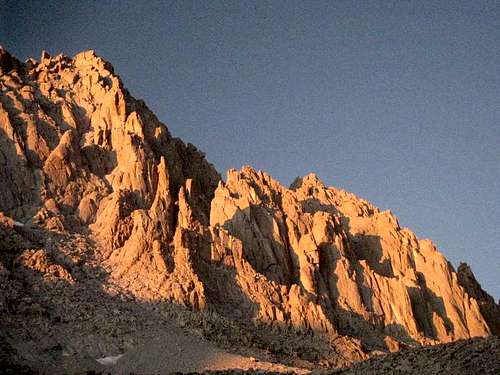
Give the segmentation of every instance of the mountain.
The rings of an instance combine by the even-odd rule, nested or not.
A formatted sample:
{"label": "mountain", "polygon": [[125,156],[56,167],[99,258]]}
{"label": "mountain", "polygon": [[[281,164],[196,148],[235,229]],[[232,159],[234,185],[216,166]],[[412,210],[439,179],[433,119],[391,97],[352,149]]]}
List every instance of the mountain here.
{"label": "mountain", "polygon": [[400,227],[397,217],[346,191],[324,185],[314,173],[297,179],[288,189],[267,174],[248,167],[228,171],[225,181],[197,148],[174,137],[141,100],[133,99],[110,64],[89,50],[73,57],[42,55],[41,60],[21,62],[0,48],[0,209],[3,213],[0,222],[0,309],[6,318],[2,323],[5,356],[39,370],[93,368],[96,358],[126,353],[149,341],[133,332],[153,332],[169,332],[168,320],[223,346],[255,351],[272,359],[304,367],[345,365],[378,353],[499,333],[499,305],[479,286],[467,264],[455,269],[429,240],[418,239],[410,229]]}

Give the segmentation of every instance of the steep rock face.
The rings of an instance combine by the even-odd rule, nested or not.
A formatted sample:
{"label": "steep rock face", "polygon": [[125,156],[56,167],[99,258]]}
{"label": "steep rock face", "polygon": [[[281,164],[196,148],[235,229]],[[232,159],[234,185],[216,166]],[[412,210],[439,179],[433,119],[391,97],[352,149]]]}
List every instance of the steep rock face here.
{"label": "steep rock face", "polygon": [[[290,296],[297,290],[308,296],[307,303],[319,310],[321,314],[303,317],[305,324],[318,330],[332,326],[341,333],[363,337],[367,343],[377,343],[386,336],[404,342],[443,342],[474,336],[490,335],[490,330],[482,315],[476,299],[470,297],[461,286],[453,269],[430,241],[417,239],[410,230],[400,227],[394,215],[388,211],[381,211],[367,202],[341,190],[325,187],[314,174],[295,181],[291,189],[286,189],[264,173],[246,167],[239,171],[228,171],[227,184],[220,184],[215,193],[211,211],[211,225],[216,228],[222,228],[241,241],[243,258],[268,281],[280,286],[283,296]],[[290,319],[290,313],[283,308],[283,319]]]}
{"label": "steep rock face", "polygon": [[[110,64],[88,51],[71,58],[43,53],[40,63],[31,59],[23,64],[0,48],[0,209],[22,225],[57,232],[78,233],[91,243],[99,263],[109,274],[109,279],[141,301],[174,301],[199,309],[208,308],[241,323],[261,323],[280,328],[294,327],[295,331],[320,333],[350,360],[365,358],[365,350],[380,349],[398,350],[401,344],[443,342],[498,332],[498,306],[479,286],[470,271],[462,267],[457,273],[430,241],[418,239],[409,229],[401,228],[391,211],[382,211],[352,194],[325,186],[314,174],[298,179],[287,189],[266,174],[245,166],[241,171],[229,170],[225,183],[195,147],[172,137],[167,129],[141,101],[135,99],[125,90]],[[39,254],[25,253],[18,261],[49,265],[37,267],[43,274],[51,265]]]}
{"label": "steep rock face", "polygon": [[36,223],[49,229],[79,231],[89,227],[100,245],[111,273],[139,297],[150,298],[168,297],[195,305],[202,305],[203,292],[194,275],[188,282],[176,283],[184,286],[180,292],[168,287],[171,279],[176,280],[178,272],[186,282],[185,262],[175,263],[175,257],[170,250],[174,238],[177,212],[176,198],[180,188],[188,178],[200,186],[203,193],[198,203],[199,215],[207,217],[211,198],[220,176],[195,147],[172,137],[167,129],[142,102],[136,100],[126,91],[111,65],[90,51],[80,53],[72,59],[62,55],[51,57],[44,51],[40,62],[29,60],[23,64],[1,49],[0,142],[1,146],[0,209],[24,223]]}
{"label": "steep rock face", "polygon": [[491,330],[492,334],[496,335],[500,335],[500,305],[496,303],[492,297],[482,289],[467,263],[461,263],[458,268],[457,272],[459,284],[465,289],[469,296],[477,300],[482,314]]}
{"label": "steep rock face", "polygon": [[359,362],[349,368],[339,369],[327,373],[331,375],[355,375],[376,374],[381,375],[404,374],[438,375],[469,374],[484,374],[492,375],[500,373],[500,338],[494,336],[486,338],[476,338],[432,346],[407,349],[384,356],[378,356],[366,361]]}

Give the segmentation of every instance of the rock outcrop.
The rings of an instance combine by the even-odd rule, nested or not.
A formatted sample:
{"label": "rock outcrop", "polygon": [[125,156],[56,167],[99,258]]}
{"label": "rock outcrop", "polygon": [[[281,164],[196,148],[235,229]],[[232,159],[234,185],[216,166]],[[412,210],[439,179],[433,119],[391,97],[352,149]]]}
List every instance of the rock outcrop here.
{"label": "rock outcrop", "polygon": [[[249,291],[245,293],[259,308],[259,319],[287,321],[295,326],[359,337],[368,346],[386,345],[388,349],[398,349],[400,343],[413,343],[445,342],[469,337],[490,335],[491,330],[482,313],[478,301],[463,288],[453,268],[429,240],[418,240],[410,230],[400,227],[396,218],[390,211],[382,211],[352,194],[333,188],[328,188],[313,174],[296,180],[290,189],[286,189],[266,174],[246,167],[239,171],[229,171],[226,184],[221,183],[215,192],[211,212],[211,225],[237,239],[244,259],[260,277],[259,283],[241,281]],[[260,291],[263,285],[275,290],[280,299],[275,300]],[[238,277],[248,281],[253,275],[238,271]]]}
{"label": "rock outcrop", "polygon": [[457,273],[459,284],[464,288],[468,295],[475,299],[478,302],[480,310],[493,335],[500,335],[500,305],[496,303],[492,297],[482,289],[475,277],[470,267],[465,263],[461,263],[458,268]]}
{"label": "rock outcrop", "polygon": [[[202,192],[197,203],[200,215],[207,217],[211,199],[220,177],[213,167],[195,147],[171,136],[168,130],[141,101],[136,100],[125,90],[110,64],[95,55],[93,51],[82,52],[71,59],[62,55],[51,57],[44,51],[40,62],[30,60],[23,65],[3,49],[1,53],[0,142],[1,146],[0,209],[24,223],[36,223],[49,229],[79,231],[89,228],[99,241],[113,275],[121,279],[138,297],[151,298],[168,297],[202,307],[203,291],[195,275],[188,276],[185,262],[174,265],[175,252],[171,250],[176,229],[177,208],[176,203],[178,192],[188,179],[199,186]],[[171,287],[168,279],[182,278]]]}
{"label": "rock outcrop", "polygon": [[[176,302],[199,310],[208,309],[242,324],[257,324],[321,335],[349,360],[362,359],[372,350],[399,350],[401,346],[444,342],[499,333],[498,305],[481,288],[468,267],[460,265],[458,274],[431,241],[418,239],[409,229],[400,227],[396,217],[389,211],[383,211],[350,193],[326,186],[313,174],[297,179],[288,189],[264,173],[245,166],[241,171],[229,170],[225,183],[214,168],[194,146],[173,137],[142,101],[134,99],[124,87],[110,64],[89,50],[71,58],[61,55],[53,57],[44,52],[39,62],[32,59],[22,63],[0,48],[0,209],[17,225],[57,233],[77,234],[92,243],[93,256],[108,275],[108,279],[141,302]],[[57,267],[44,252],[25,249],[13,261],[72,282],[71,273]],[[9,272],[5,262],[0,265],[0,276]]]}

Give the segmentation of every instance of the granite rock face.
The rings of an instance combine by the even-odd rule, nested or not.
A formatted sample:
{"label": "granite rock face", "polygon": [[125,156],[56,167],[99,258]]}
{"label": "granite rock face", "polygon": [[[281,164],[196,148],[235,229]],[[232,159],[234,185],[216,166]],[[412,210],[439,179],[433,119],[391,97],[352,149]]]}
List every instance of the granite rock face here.
{"label": "granite rock face", "polygon": [[[237,239],[244,259],[260,277],[258,286],[250,281],[252,275],[245,276],[245,272],[238,272],[241,284],[258,307],[258,318],[273,321],[284,321],[298,327],[357,337],[369,346],[385,346],[390,350],[397,350],[401,344],[446,342],[471,337],[489,335],[494,326],[482,313],[481,305],[496,306],[479,286],[474,295],[464,287],[454,269],[429,240],[419,240],[409,229],[400,227],[396,218],[390,211],[381,211],[369,203],[345,191],[327,187],[313,174],[297,179],[288,190],[266,174],[245,166],[241,171],[229,171],[226,184],[221,183],[215,192],[211,210],[211,225]],[[277,298],[272,300],[272,294],[260,292],[263,285],[276,291]]]}
{"label": "granite rock face", "polygon": [[[179,190],[188,179],[203,191],[197,203],[201,214],[207,216],[211,198],[220,176],[195,147],[171,136],[168,130],[143,103],[131,97],[110,65],[90,51],[80,53],[71,59],[62,55],[51,57],[44,51],[40,62],[30,60],[23,65],[3,49],[1,53],[0,140],[1,150],[0,209],[23,223],[40,225],[48,229],[75,231],[89,230],[99,242],[113,275],[120,279],[139,297],[151,298],[170,297],[186,303],[203,305],[203,292],[195,275],[190,275],[185,261],[175,265],[175,257],[183,251],[175,248],[173,239],[176,231],[177,197]],[[181,288],[171,287],[171,281]]]}
{"label": "granite rock face", "polygon": [[[71,58],[61,55],[53,57],[44,52],[39,62],[32,59],[22,63],[0,48],[0,209],[10,220],[6,228],[27,227],[58,233],[79,234],[92,244],[93,256],[114,283],[141,302],[173,301],[199,310],[208,309],[245,324],[260,324],[322,334],[351,360],[362,359],[372,350],[399,350],[401,346],[444,342],[499,333],[498,305],[478,284],[469,268],[461,265],[457,273],[431,241],[418,239],[409,229],[400,227],[396,217],[389,211],[383,211],[350,193],[326,186],[313,174],[297,179],[288,189],[266,174],[245,166],[241,171],[230,170],[224,183],[216,170],[194,146],[173,137],[143,102],[131,97],[110,64],[89,50]],[[71,284],[71,273],[56,268],[43,253],[26,249],[15,260],[43,273],[54,274]],[[0,278],[9,271],[0,263]]]}
{"label": "granite rock face", "polygon": [[457,269],[458,283],[465,289],[469,296],[473,297],[478,302],[480,310],[493,335],[500,335],[500,305],[495,303],[494,299],[487,293],[483,290],[472,272],[471,268],[465,263],[461,263]]}

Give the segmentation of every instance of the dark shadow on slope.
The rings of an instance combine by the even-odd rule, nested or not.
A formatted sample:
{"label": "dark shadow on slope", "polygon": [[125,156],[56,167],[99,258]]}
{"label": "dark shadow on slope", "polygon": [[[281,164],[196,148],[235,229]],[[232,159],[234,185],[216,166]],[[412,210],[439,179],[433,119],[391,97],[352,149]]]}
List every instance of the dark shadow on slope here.
{"label": "dark shadow on slope", "polygon": [[211,255],[212,249],[211,237],[209,233],[201,234],[195,231],[189,231],[190,242],[190,248],[195,250],[197,255],[193,258],[196,273],[202,282],[209,307],[214,309],[222,315],[231,319],[239,319],[251,321],[256,315],[258,310],[258,306],[250,300],[248,296],[242,291],[237,279],[237,271],[233,254],[218,260],[214,260]]}
{"label": "dark shadow on slope", "polygon": [[316,198],[308,198],[300,202],[303,212],[313,214],[319,211],[322,211],[330,214],[344,217],[339,210],[335,206],[331,205],[326,205],[322,203]]}
{"label": "dark shadow on slope", "polygon": [[[197,255],[193,258],[195,272],[203,284],[207,303],[208,312],[212,311],[216,312],[216,323],[212,332],[207,332],[206,337],[233,348],[256,348],[263,351],[271,356],[271,360],[291,364],[298,358],[314,363],[322,360],[334,365],[348,363],[341,360],[341,355],[332,351],[327,345],[327,340],[311,331],[292,327],[281,319],[277,319],[277,315],[280,310],[282,285],[269,281],[261,274],[246,273],[245,269],[251,266],[238,256],[245,250],[236,247],[233,242],[233,248],[224,250],[225,254],[220,257],[211,255],[211,247],[221,245],[212,243],[209,238],[192,231],[192,236],[202,242],[191,243],[190,249],[196,249]],[[265,302],[268,308],[267,313],[275,314],[267,319],[261,319],[259,300]],[[251,298],[247,291],[252,294],[255,299]],[[289,315],[284,317],[289,320]]]}
{"label": "dark shadow on slope", "polygon": [[[359,294],[366,312],[362,315],[344,307],[339,303],[340,293],[337,287],[338,277],[335,271],[337,263],[342,257],[340,251],[334,244],[328,243],[324,243],[319,246],[321,252],[320,265],[319,267],[322,280],[317,282],[320,287],[325,284],[329,286],[327,298],[329,299],[332,307],[332,313],[334,318],[332,322],[336,325],[340,333],[360,339],[366,348],[371,349],[376,349],[385,348],[385,344],[383,340],[386,335],[391,337],[402,343],[412,345],[418,344],[408,333],[406,327],[397,323],[385,324],[382,316],[376,315],[373,303],[373,292],[367,285],[363,269],[357,262],[351,270],[354,274]],[[331,266],[324,267],[326,265],[331,264]]]}
{"label": "dark shadow on slope", "polygon": [[390,278],[394,277],[391,261],[387,258],[382,261],[383,253],[380,236],[375,235],[357,234],[350,237],[351,245],[356,255],[359,260],[366,260],[371,269],[378,274],[385,277]]}
{"label": "dark shadow on slope", "polygon": [[[0,210],[7,212],[16,218],[26,215],[29,216],[35,212],[24,212],[28,206],[39,203],[40,187],[34,172],[30,169],[27,158],[24,160],[19,157],[15,146],[10,138],[5,133],[1,128],[0,131],[0,206]],[[18,138],[16,128],[14,128],[14,136],[20,144],[21,148],[26,155],[24,144]],[[31,192],[31,194],[26,194],[26,192]],[[17,127],[13,123],[13,127]]]}
{"label": "dark shadow on slope", "polygon": [[3,107],[8,114],[9,119],[14,131],[14,136],[20,147],[25,155],[28,162],[32,165],[39,168],[41,166],[41,162],[36,154],[27,149],[27,147],[24,142],[27,137],[27,127],[25,121],[21,118],[22,111],[15,107],[13,99],[7,95],[0,95],[0,102],[2,103]]}
{"label": "dark shadow on slope", "polygon": [[280,284],[289,286],[298,282],[299,276],[298,272],[293,271],[298,268],[299,261],[289,242],[288,231],[285,221],[285,214],[277,208],[269,208],[256,205],[252,205],[243,210],[238,210],[232,218],[228,220],[222,225],[229,233],[243,242],[245,259],[250,262],[256,271],[264,275],[269,279]]}
{"label": "dark shadow on slope", "polygon": [[[196,371],[212,361],[216,361],[217,350],[184,329],[177,328],[171,321],[179,316],[189,322],[189,312],[181,310],[169,303],[151,303],[139,301],[108,283],[108,274],[94,257],[95,243],[77,234],[61,233],[33,227],[10,227],[0,223],[0,269],[8,271],[1,273],[0,297],[2,314],[0,343],[5,342],[0,351],[0,365],[5,364],[12,368],[29,369],[46,373],[70,373],[90,371],[102,372],[115,371],[122,373],[132,371],[162,373],[174,371]],[[101,366],[95,358],[125,354],[118,368]],[[144,357],[157,359],[153,365],[141,358],[141,350],[145,350]],[[162,337],[157,346],[152,345],[155,337]],[[217,332],[216,325],[211,331]],[[190,352],[191,346],[197,350]]]}
{"label": "dark shadow on slope", "polygon": [[[382,262],[383,251],[380,237],[375,235],[358,234],[352,235],[350,231],[350,218],[343,215],[333,206],[321,204],[316,198],[311,198],[302,202],[302,205],[312,213],[315,209],[330,213],[339,215],[343,226],[348,236],[349,244],[355,255],[356,261],[362,260],[366,260],[372,270],[382,276],[390,278],[394,276],[392,265],[389,259],[384,259]],[[424,275],[421,273],[417,273],[419,288],[407,288],[418,329],[423,335],[429,338],[437,339],[437,333],[433,323],[432,314],[436,313],[443,321],[446,331],[450,334],[454,329],[453,324],[447,315],[445,305],[442,297],[438,296],[427,287]],[[364,280],[363,269],[359,265],[356,269],[360,287],[360,291],[363,301],[369,312],[373,311],[372,296],[371,290],[365,286]],[[389,335],[407,342],[413,342],[403,326],[391,325],[391,327],[385,331],[396,333]],[[373,316],[373,322],[376,327],[380,325],[376,316]]]}
{"label": "dark shadow on slope", "polygon": [[451,334],[454,330],[454,325],[448,317],[446,312],[446,308],[442,297],[438,296],[431,290],[427,287],[424,275],[418,271],[417,276],[417,280],[419,284],[419,288],[412,287],[408,288],[412,309],[417,321],[418,328],[426,337],[433,338],[437,338],[437,332],[433,322],[433,315],[434,313],[442,319],[446,333]]}
{"label": "dark shadow on slope", "polygon": [[[12,140],[0,130],[0,163],[4,165],[0,170],[0,211],[5,211],[16,220],[29,221],[23,225],[0,215],[0,316],[0,369],[5,371],[9,369],[16,372],[71,373],[90,371],[107,371],[94,359],[124,353],[148,342],[141,335],[145,331],[169,333],[173,331],[170,315],[162,315],[158,310],[158,304],[137,301],[125,291],[114,288],[108,284],[109,275],[95,256],[96,245],[89,238],[77,233],[51,230],[37,225],[28,220],[39,208],[42,192],[35,179],[35,171],[28,161],[19,155]],[[204,343],[200,341],[198,353],[187,368],[193,371],[211,359],[212,354],[203,352]],[[174,366],[180,354],[176,353],[176,357],[151,372],[166,372],[187,370]],[[172,347],[166,349],[165,353],[172,353],[176,344],[171,340]],[[167,311],[176,305],[161,304]],[[184,335],[185,331],[180,331],[176,335]],[[200,340],[191,334],[192,340]]]}
{"label": "dark shadow on slope", "polygon": [[484,290],[476,279],[470,267],[465,263],[460,263],[460,264],[457,270],[458,283],[464,288],[468,295],[476,299],[479,305],[480,310],[493,335],[500,335],[500,300],[497,304],[492,296],[491,296]]}
{"label": "dark shadow on slope", "polygon": [[383,256],[383,252],[381,239],[378,235],[359,234],[351,235],[350,218],[342,214],[335,206],[322,204],[320,201],[315,198],[309,198],[300,202],[304,211],[305,212],[313,214],[316,212],[320,211],[340,217],[341,223],[344,228],[350,242],[350,247],[355,254],[357,260],[366,260],[373,271],[385,277],[394,277],[392,265],[389,259],[382,260]]}
{"label": "dark shadow on slope", "polygon": [[[303,285],[299,284],[299,277],[300,269],[296,251],[290,246],[284,212],[278,208],[271,208],[252,205],[246,209],[237,211],[235,215],[224,223],[223,227],[232,235],[242,241],[243,247],[243,256],[253,267],[256,271],[281,287],[289,289],[291,285],[296,284],[301,288],[303,293],[310,296],[310,300],[321,307],[333,326],[338,330],[340,334],[355,337],[361,340],[367,349],[377,349],[386,348],[383,339],[388,334],[399,341],[410,344],[416,343],[407,333],[405,327],[394,323],[389,327],[384,325],[382,319],[373,312],[371,289],[363,286],[359,291],[367,311],[367,316],[362,316],[344,308],[338,303],[339,293],[336,285],[338,281],[335,272],[336,264],[342,255],[333,243],[322,243],[318,245],[319,259],[313,276],[316,289],[314,293],[307,292]],[[367,249],[356,249],[354,242],[349,238],[345,239],[346,257],[352,262],[359,262],[358,253],[362,254]],[[380,242],[378,236],[357,236],[358,243],[375,243],[376,254],[375,258],[380,257],[382,253]],[[309,208],[313,206],[329,213],[337,212],[335,208],[322,205],[318,206],[317,202],[308,201]],[[364,285],[364,276],[361,266],[354,269],[358,279],[358,285]],[[385,264],[381,263],[381,273]],[[291,272],[292,265],[296,269]],[[283,216],[276,217],[277,213]]]}

